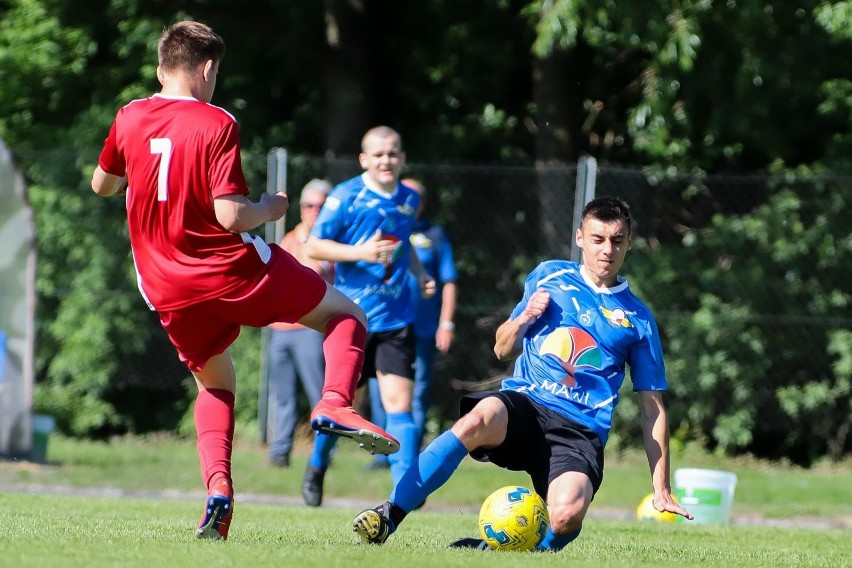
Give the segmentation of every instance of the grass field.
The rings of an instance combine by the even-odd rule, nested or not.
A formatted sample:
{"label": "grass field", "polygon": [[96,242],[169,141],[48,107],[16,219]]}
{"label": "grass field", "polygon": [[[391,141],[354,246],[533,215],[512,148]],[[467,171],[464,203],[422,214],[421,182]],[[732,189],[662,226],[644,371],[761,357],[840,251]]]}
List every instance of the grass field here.
{"label": "grass field", "polygon": [[[364,473],[370,457],[350,445],[341,444],[327,477],[326,508],[312,509],[302,506],[299,489],[308,449],[300,445],[290,469],[268,467],[263,448],[242,436],[234,452],[234,469],[237,503],[231,537],[227,543],[197,542],[191,537],[203,501],[193,441],[166,437],[124,438],[107,443],[79,442],[55,436],[50,441],[47,465],[0,461],[0,566],[264,566],[281,565],[329,568],[335,566],[493,566],[496,560],[490,553],[446,549],[446,545],[460,536],[475,536],[477,506],[492,489],[507,483],[529,484],[525,475],[466,460],[455,476],[382,547],[356,545],[349,523],[357,510],[383,501],[390,487],[387,471]],[[673,457],[673,467],[709,467],[736,472],[739,478],[734,505],[734,524],[723,526],[642,523],[631,519],[633,508],[650,489],[644,456],[639,453],[609,454],[604,484],[592,506],[581,538],[559,555],[520,553],[499,555],[500,566],[562,565],[659,566],[845,566],[852,557],[852,465],[824,465],[807,470],[747,460],[726,460],[688,451]]]}

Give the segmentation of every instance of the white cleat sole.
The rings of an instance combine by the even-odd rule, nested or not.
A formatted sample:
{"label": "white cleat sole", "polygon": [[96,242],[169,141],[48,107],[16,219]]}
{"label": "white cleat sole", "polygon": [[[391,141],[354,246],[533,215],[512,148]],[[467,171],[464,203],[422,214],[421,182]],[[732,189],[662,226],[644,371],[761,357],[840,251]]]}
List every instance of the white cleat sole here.
{"label": "white cleat sole", "polygon": [[328,434],[348,438],[354,441],[363,449],[372,455],[379,454],[386,455],[396,453],[399,449],[399,444],[395,441],[367,430],[352,430],[340,427],[336,424],[330,421],[326,422],[319,418],[313,425],[315,430]]}

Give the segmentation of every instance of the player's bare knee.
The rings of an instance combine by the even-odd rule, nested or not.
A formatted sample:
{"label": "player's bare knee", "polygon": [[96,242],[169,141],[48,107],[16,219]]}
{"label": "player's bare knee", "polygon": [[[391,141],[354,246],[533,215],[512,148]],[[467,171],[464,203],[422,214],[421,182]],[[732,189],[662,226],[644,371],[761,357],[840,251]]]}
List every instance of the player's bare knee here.
{"label": "player's bare knee", "polygon": [[362,308],[356,304],[353,303],[354,308],[351,314],[366,328],[367,326],[367,318],[366,314]]}
{"label": "player's bare knee", "polygon": [[411,412],[411,397],[398,389],[394,389],[389,387],[382,390],[382,402],[386,412],[394,413]]}
{"label": "player's bare knee", "polygon": [[486,438],[487,434],[487,426],[485,418],[482,414],[474,409],[460,418],[452,427],[452,431],[467,448],[475,448],[481,446]]}
{"label": "player's bare knee", "polygon": [[558,507],[549,507],[549,513],[551,529],[556,534],[568,534],[573,532],[581,527],[585,514],[585,509],[581,507],[577,508],[568,506],[560,506]]}
{"label": "player's bare knee", "polygon": [[344,310],[341,315],[345,314],[350,315],[356,319],[366,328],[367,324],[367,318],[366,314],[362,308],[358,305],[353,302],[349,302]]}

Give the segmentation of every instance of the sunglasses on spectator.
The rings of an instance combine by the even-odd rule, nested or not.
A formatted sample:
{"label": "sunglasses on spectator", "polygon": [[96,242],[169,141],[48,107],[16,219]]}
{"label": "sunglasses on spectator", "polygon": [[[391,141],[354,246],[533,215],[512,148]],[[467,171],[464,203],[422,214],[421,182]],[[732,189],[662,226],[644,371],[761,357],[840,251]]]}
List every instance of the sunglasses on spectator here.
{"label": "sunglasses on spectator", "polygon": [[315,209],[319,209],[321,208],[323,204],[321,203],[303,203],[299,205],[302,208]]}

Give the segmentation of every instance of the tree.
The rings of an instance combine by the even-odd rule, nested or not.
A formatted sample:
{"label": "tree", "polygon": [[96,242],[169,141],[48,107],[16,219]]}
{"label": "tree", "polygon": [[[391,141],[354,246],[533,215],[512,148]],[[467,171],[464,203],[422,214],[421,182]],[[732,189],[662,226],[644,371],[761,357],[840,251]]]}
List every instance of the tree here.
{"label": "tree", "polygon": [[[848,278],[852,251],[848,235],[849,179],[781,176],[762,180],[775,189],[763,204],[742,215],[715,214],[707,225],[687,230],[680,246],[654,246],[646,240],[638,245],[644,253],[631,259],[633,282],[639,282],[644,296],[663,314],[662,328],[667,339],[667,364],[672,383],[671,424],[684,439],[697,439],[731,454],[746,451],[765,458],[787,457],[807,466],[824,454],[838,459],[850,449],[852,391],[845,344],[852,294],[836,285]],[[705,182],[715,186],[714,177]]]}
{"label": "tree", "polygon": [[[300,157],[290,181],[328,174],[337,182],[352,165],[310,157],[328,153],[336,158],[355,155],[363,129],[384,122],[402,131],[411,164],[441,196],[440,218],[458,238],[461,269],[469,290],[482,281],[470,311],[471,338],[453,363],[459,377],[497,373],[486,347],[496,317],[515,298],[519,275],[559,247],[541,247],[544,239],[557,243],[570,201],[572,166],[578,156],[592,154],[607,172],[617,163],[643,165],[630,190],[653,261],[636,263],[634,282],[647,289],[654,305],[679,310],[669,321],[674,373],[697,371],[705,386],[693,408],[685,399],[673,413],[686,434],[731,451],[771,447],[779,431],[760,425],[753,412],[774,411],[781,421],[805,421],[802,431],[828,440],[816,449],[838,456],[848,449],[844,380],[848,382],[847,328],[824,329],[803,340],[818,372],[811,378],[783,370],[806,364],[798,355],[777,355],[783,334],[760,320],[768,315],[795,319],[805,290],[829,303],[811,307],[820,319],[848,309],[847,294],[804,277],[807,265],[799,240],[817,249],[820,266],[842,281],[847,251],[842,219],[849,184],[827,175],[824,190],[795,181],[807,174],[850,169],[852,74],[847,56],[852,2],[740,0],[724,4],[709,1],[624,3],[571,0],[428,1],[402,6],[386,0],[306,2],[246,0],[238,5],[184,0],[171,3],[122,0],[9,0],[0,6],[0,134],[12,147],[30,184],[38,231],[38,400],[43,409],[57,414],[65,431],[84,434],[171,427],[187,403],[182,382],[188,378],[152,314],[140,306],[127,246],[121,202],[93,198],[87,188],[97,151],[118,106],[156,91],[155,42],[164,26],[183,17],[207,21],[225,37],[228,48],[214,102],[236,114],[245,148],[244,164],[255,196],[263,189],[266,150],[277,145]],[[734,279],[742,278],[753,292],[767,279],[788,277],[777,270],[781,262],[805,282],[775,306],[758,293],[744,295]],[[427,165],[459,161],[538,165],[538,171],[468,169],[452,178]],[[703,172],[739,173],[767,170],[783,183],[747,180],[735,192]],[[744,393],[771,375],[789,381],[767,395],[773,404],[757,409]],[[727,250],[746,254],[760,250],[764,260],[726,271]],[[813,456],[795,435],[777,447],[805,461]],[[153,418],[141,387],[155,384],[151,399],[175,401]],[[775,236],[782,245],[757,238],[754,226]],[[602,174],[607,190],[624,190]],[[727,413],[731,400],[747,410]]]}
{"label": "tree", "polygon": [[[842,24],[850,20],[849,2],[802,2],[795,6],[779,0],[773,2],[741,1],[722,6],[706,0],[679,3],[653,2],[620,4],[559,0],[541,0],[530,3],[525,12],[536,22],[538,35],[534,49],[547,73],[539,83],[550,89],[563,74],[572,78],[567,94],[543,99],[542,119],[557,118],[542,135],[557,132],[572,143],[563,159],[574,160],[576,153],[589,152],[599,158],[658,163],[687,172],[693,169],[755,171],[777,163],[793,167],[818,161],[835,138],[847,131],[849,104],[845,102],[852,66],[844,56],[850,39]],[[612,154],[619,145],[626,153]],[[554,67],[549,63],[556,59],[563,63]],[[559,121],[559,116],[577,118]],[[578,69],[578,61],[587,63]]]}

